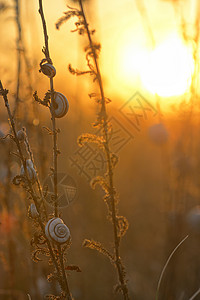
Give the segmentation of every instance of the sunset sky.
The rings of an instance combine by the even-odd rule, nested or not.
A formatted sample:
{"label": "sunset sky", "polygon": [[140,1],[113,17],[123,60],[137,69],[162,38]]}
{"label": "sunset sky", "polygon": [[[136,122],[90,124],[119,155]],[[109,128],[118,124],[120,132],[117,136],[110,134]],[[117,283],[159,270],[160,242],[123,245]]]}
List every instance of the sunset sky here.
{"label": "sunset sky", "polygon": [[[155,0],[141,1],[137,0],[109,1],[87,1],[86,6],[91,28],[97,30],[95,39],[101,42],[102,50],[100,59],[101,67],[106,89],[109,94],[128,97],[135,90],[140,90],[151,95],[157,94],[162,97],[178,96],[188,92],[191,81],[191,76],[194,69],[193,51],[196,46],[192,40],[195,34],[195,22],[197,11],[197,1],[167,1]],[[74,27],[74,19],[63,25],[58,32],[55,28],[55,23],[66,9],[66,4],[74,6],[74,2],[61,0],[56,2],[57,7],[55,11],[55,1],[49,0],[44,2],[45,13],[48,27],[51,55],[57,70],[56,80],[60,86],[66,80],[71,82],[72,76],[67,69],[69,63],[78,68],[82,69],[86,68],[83,50],[86,38],[70,32]],[[33,63],[37,64],[42,57],[41,50],[43,43],[43,37],[40,17],[38,13],[38,1],[29,0],[22,3],[22,15],[21,19],[25,42]],[[15,61],[10,62],[10,56],[15,55],[15,23],[7,17],[13,13],[8,11],[1,16],[1,33],[4,39],[1,49],[1,56],[0,63],[5,67],[1,69],[8,81],[9,70],[15,70]],[[183,20],[190,38],[187,42],[183,39],[181,24]],[[73,78],[72,89],[84,79]]]}

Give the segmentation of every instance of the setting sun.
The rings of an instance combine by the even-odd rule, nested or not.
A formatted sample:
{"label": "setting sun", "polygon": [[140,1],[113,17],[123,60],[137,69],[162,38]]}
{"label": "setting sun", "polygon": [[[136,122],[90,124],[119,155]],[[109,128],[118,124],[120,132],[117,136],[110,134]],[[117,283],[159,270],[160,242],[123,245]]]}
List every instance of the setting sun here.
{"label": "setting sun", "polygon": [[136,72],[139,76],[142,84],[147,90],[153,94],[158,94],[159,96],[166,97],[181,95],[185,93],[189,89],[191,82],[191,78],[194,66],[192,54],[189,50],[177,36],[171,36],[152,50],[143,49],[131,44],[123,48],[122,55],[122,64],[121,66],[124,77],[131,79]]}

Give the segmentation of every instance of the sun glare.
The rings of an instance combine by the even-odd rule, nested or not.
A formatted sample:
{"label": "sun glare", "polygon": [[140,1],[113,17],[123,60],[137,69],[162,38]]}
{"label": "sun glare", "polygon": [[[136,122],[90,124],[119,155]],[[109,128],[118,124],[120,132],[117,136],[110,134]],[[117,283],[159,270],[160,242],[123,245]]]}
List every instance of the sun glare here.
{"label": "sun glare", "polygon": [[158,94],[159,96],[166,97],[181,95],[185,93],[189,89],[191,82],[191,78],[194,66],[192,54],[189,50],[177,36],[171,36],[162,43],[150,51],[146,49],[138,48],[133,45],[128,45],[123,49],[122,60],[122,70],[124,77],[128,80],[133,77],[133,74],[137,73],[140,77],[143,86],[150,92],[154,94]]}

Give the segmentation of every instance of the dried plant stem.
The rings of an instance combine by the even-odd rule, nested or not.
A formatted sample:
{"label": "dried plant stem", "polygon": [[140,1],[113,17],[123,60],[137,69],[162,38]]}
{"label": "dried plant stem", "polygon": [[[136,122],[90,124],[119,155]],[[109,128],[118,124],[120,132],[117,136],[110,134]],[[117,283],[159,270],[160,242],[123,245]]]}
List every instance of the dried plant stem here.
{"label": "dried plant stem", "polygon": [[[28,175],[26,165],[26,159],[24,158],[20,143],[17,137],[17,134],[13,117],[11,113],[10,107],[8,101],[7,95],[8,91],[4,89],[3,88],[2,82],[0,80],[0,95],[2,95],[4,99],[5,104],[8,114],[10,122],[10,126],[11,126],[14,137],[15,142],[19,153],[19,156],[22,162],[27,180],[28,186],[28,191],[31,196],[31,197],[34,202],[36,207],[39,214],[38,218],[38,222],[42,231],[42,232],[45,237],[45,227],[42,221],[42,217],[40,211],[40,205],[38,201],[38,196],[36,195],[31,183],[28,179]],[[66,292],[66,299],[68,300],[72,300],[71,296],[70,295],[68,286],[66,283],[66,281],[67,283],[65,271],[63,274],[63,268],[60,267],[61,263],[59,264],[56,257],[55,256],[53,249],[49,240],[47,238],[46,241],[49,251],[52,260],[56,270],[57,271],[58,281],[63,291]]]}
{"label": "dried plant stem", "polygon": [[27,151],[29,154],[30,158],[32,162],[37,175],[36,181],[37,185],[41,200],[42,200],[42,204],[44,209],[44,213],[47,220],[47,215],[46,206],[45,204],[43,195],[42,190],[41,184],[38,176],[38,172],[34,161],[33,153],[31,149],[31,147],[29,143],[28,138],[26,133],[25,128],[23,128],[25,135],[25,143]]}
{"label": "dried plant stem", "polygon": [[111,153],[109,144],[108,131],[108,126],[107,121],[108,119],[106,109],[106,102],[102,80],[101,74],[97,58],[96,50],[94,46],[86,17],[83,6],[82,0],[79,0],[79,3],[82,16],[83,16],[84,24],[89,42],[90,47],[92,51],[92,55],[94,63],[96,70],[96,74],[99,87],[101,96],[101,113],[103,117],[103,132],[105,141],[104,146],[105,151],[107,160],[107,166],[109,182],[110,198],[111,196],[112,214],[113,232],[114,236],[115,264],[117,269],[118,275],[119,280],[124,299],[127,300],[129,299],[128,289],[127,288],[125,276],[124,268],[121,261],[120,252],[120,237],[118,236],[117,225],[117,218],[116,203],[114,186],[113,179],[113,169],[111,159]]}
{"label": "dried plant stem", "polygon": [[51,77],[50,82],[51,100],[51,104],[50,108],[51,114],[52,123],[53,135],[53,159],[54,177],[54,203],[55,215],[57,218],[58,214],[58,198],[57,179],[57,170],[58,158],[57,139],[57,133],[55,116],[53,103],[54,101],[54,93],[53,84],[53,80]]}
{"label": "dried plant stem", "polygon": [[178,249],[184,242],[188,237],[188,234],[186,237],[182,239],[180,243],[176,246],[168,258],[164,266],[160,275],[160,276],[157,287],[156,294],[156,300],[160,299],[159,298],[160,284],[161,286],[162,279],[166,269],[170,261],[174,254]]}
{"label": "dried plant stem", "polygon": [[16,42],[17,50],[17,80],[16,93],[16,97],[15,106],[13,111],[13,115],[14,117],[17,111],[20,100],[19,95],[20,88],[21,72],[21,54],[22,48],[21,50],[22,44],[21,46],[22,39],[22,35],[20,19],[20,5],[19,0],[14,0],[15,2],[15,10],[16,14],[15,18],[17,27],[17,34],[18,34]]}
{"label": "dried plant stem", "polygon": [[40,12],[42,22],[44,35],[45,43],[45,55],[48,61],[50,60],[50,56],[48,44],[48,37],[46,23],[44,15],[43,8],[42,0],[39,0],[39,14]]}
{"label": "dried plant stem", "polygon": [[[21,44],[22,36],[21,32],[20,13],[20,5],[19,0],[14,0],[15,4],[15,21],[17,29],[16,47],[17,53],[17,72],[16,76],[17,78],[16,91],[14,108],[13,113],[13,117],[17,111],[17,110],[19,103],[20,82],[21,78]],[[15,260],[16,256],[15,249],[15,243],[12,237],[9,235],[7,240],[8,246],[9,268],[9,283],[11,290],[11,292],[14,288],[15,282]],[[5,195],[5,206],[8,213],[12,212],[12,204],[10,201],[11,188],[10,184],[11,176],[11,159],[10,154],[12,147],[11,141],[9,141],[7,153],[7,170],[8,170],[6,186]],[[14,299],[14,297],[13,293],[11,293],[9,299]]]}
{"label": "dried plant stem", "polygon": [[[56,128],[56,124],[54,108],[54,93],[53,82],[53,78],[50,78],[50,83],[51,101],[50,110],[51,114],[53,137],[53,166],[54,186],[54,201],[55,215],[57,218],[58,214],[58,205],[57,201],[58,197],[57,192],[57,158],[58,154],[57,143],[57,134],[58,132]],[[42,0],[39,0],[39,11],[42,21],[44,37],[45,44],[45,48],[43,49],[46,59],[49,63],[53,63],[50,57],[50,53],[48,43],[48,37],[46,23],[43,10]]]}
{"label": "dried plant stem", "polygon": [[[10,214],[12,210],[12,202],[10,201],[11,193],[11,187],[10,183],[12,175],[11,168],[11,158],[10,154],[12,146],[11,142],[10,140],[7,146],[6,160],[7,172],[5,187],[3,200],[4,206],[8,214]],[[13,240],[12,235],[7,235],[7,240],[8,258],[9,266],[8,270],[9,282],[9,288],[11,289],[11,293],[14,288],[15,284],[15,254],[16,256],[15,249],[15,245]],[[9,299],[13,299],[13,294],[12,296],[11,294]]]}
{"label": "dried plant stem", "polygon": [[196,298],[200,293],[200,287],[192,296],[192,298],[191,296],[189,300],[192,300]]}
{"label": "dried plant stem", "polygon": [[[58,131],[56,127],[55,113],[54,104],[54,95],[53,78],[50,78],[50,89],[51,101],[50,108],[52,124],[53,138],[53,165],[54,187],[54,211],[55,217],[58,217],[58,196],[57,177],[57,170],[58,156],[57,137]],[[39,12],[41,17],[43,28],[45,47],[43,50],[44,53],[47,61],[52,64],[52,61],[50,57],[50,54],[48,42],[48,36],[46,23],[43,9],[42,0],[39,0]],[[61,246],[59,245],[58,247],[59,259],[62,277],[62,288],[65,293],[68,300],[72,300],[71,294],[70,292],[66,274],[64,266],[63,256],[61,250]]]}

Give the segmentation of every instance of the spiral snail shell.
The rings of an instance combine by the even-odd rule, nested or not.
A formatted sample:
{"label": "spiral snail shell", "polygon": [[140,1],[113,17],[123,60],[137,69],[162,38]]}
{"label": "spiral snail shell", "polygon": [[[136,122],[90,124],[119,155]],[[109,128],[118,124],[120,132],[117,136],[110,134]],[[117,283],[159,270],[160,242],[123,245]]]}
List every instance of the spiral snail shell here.
{"label": "spiral snail shell", "polygon": [[57,118],[61,118],[67,114],[69,108],[69,104],[67,99],[62,93],[56,92],[54,94],[54,109],[55,117]]}
{"label": "spiral snail shell", "polygon": [[[37,175],[35,169],[34,169],[32,161],[29,159],[27,160],[26,161],[26,166],[28,175],[28,179],[33,183],[36,181],[37,177]],[[24,175],[25,174],[24,167],[22,164],[21,169],[21,175]]]}
{"label": "spiral snail shell", "polygon": [[51,218],[47,223],[45,227],[45,232],[46,236],[50,241],[55,242],[61,244],[65,243],[70,237],[70,233],[69,229],[64,223],[62,219],[58,218]]}
{"label": "spiral snail shell", "polygon": [[25,134],[23,130],[19,130],[17,133],[17,137],[20,142],[26,141],[25,140]]}
{"label": "spiral snail shell", "polygon": [[56,74],[56,70],[54,66],[53,65],[49,63],[44,63],[46,64],[42,64],[40,65],[42,73],[49,77],[49,78],[53,78]]}
{"label": "spiral snail shell", "polygon": [[38,217],[39,215],[39,214],[36,207],[34,203],[32,203],[29,208],[29,216],[34,219]]}

